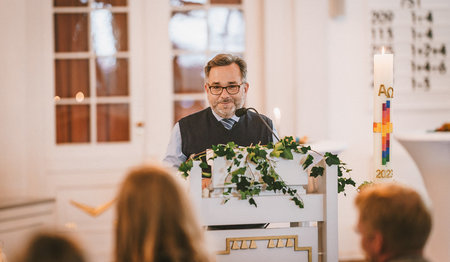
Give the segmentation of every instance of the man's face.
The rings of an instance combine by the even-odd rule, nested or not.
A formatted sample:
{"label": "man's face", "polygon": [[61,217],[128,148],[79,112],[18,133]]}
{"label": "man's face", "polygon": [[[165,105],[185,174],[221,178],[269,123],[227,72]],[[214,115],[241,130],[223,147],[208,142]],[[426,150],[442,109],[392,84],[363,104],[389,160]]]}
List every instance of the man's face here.
{"label": "man's face", "polygon": [[249,85],[246,83],[242,84],[237,94],[231,95],[224,89],[220,95],[213,95],[210,91],[209,86],[218,86],[225,87],[231,85],[238,85],[242,83],[241,73],[238,65],[234,63],[226,66],[221,66],[213,67],[210,71],[209,76],[206,83],[204,87],[207,94],[208,100],[210,105],[214,112],[223,118],[231,118],[234,114],[236,109],[243,107],[248,89]]}

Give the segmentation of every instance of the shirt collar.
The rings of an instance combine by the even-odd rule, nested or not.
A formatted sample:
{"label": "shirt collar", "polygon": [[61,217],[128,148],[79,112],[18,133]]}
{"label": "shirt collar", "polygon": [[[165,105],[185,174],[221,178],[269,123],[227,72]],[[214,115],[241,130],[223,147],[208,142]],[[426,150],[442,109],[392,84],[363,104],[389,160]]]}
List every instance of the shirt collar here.
{"label": "shirt collar", "polygon": [[[216,119],[220,122],[222,119],[225,119],[219,116],[219,115],[215,113],[215,112],[211,107],[211,110]],[[232,119],[236,122],[238,122],[240,118],[241,117],[237,117],[236,115],[234,115],[230,118]]]}

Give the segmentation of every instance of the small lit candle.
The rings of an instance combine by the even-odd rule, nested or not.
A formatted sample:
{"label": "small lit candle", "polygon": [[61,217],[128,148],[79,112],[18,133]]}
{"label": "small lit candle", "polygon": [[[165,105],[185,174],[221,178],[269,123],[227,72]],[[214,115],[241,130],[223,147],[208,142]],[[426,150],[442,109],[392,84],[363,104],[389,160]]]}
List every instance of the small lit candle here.
{"label": "small lit candle", "polygon": [[276,106],[273,110],[274,116],[275,127],[277,131],[278,134],[282,134],[280,132],[281,113],[281,110],[277,107]]}
{"label": "small lit candle", "polygon": [[394,95],[393,82],[393,54],[385,54],[383,46],[382,54],[376,54],[374,57],[374,95],[373,122],[374,144],[374,180],[384,179],[391,179],[393,175],[393,171],[391,167],[391,134],[393,130],[393,126],[391,120],[391,109],[392,105],[391,101]]}

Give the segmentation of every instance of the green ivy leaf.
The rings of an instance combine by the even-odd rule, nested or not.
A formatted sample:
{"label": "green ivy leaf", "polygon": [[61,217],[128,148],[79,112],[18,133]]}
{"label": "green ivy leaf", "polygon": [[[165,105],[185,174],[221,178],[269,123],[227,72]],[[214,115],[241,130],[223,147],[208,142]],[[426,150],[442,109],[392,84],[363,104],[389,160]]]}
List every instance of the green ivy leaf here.
{"label": "green ivy leaf", "polygon": [[214,152],[217,156],[222,157],[226,155],[225,148],[221,146],[217,146],[214,150]]}
{"label": "green ivy leaf", "polygon": [[274,145],[274,148],[272,148],[276,151],[285,149],[284,148],[284,145],[282,141],[278,142]]}
{"label": "green ivy leaf", "polygon": [[242,191],[241,189],[240,193],[242,201],[243,200],[247,199],[248,191]]}
{"label": "green ivy leaf", "polygon": [[256,156],[257,155],[253,152],[249,152],[248,157],[251,162],[257,163]]}
{"label": "green ivy leaf", "polygon": [[236,144],[232,141],[231,141],[227,143],[227,147],[230,148],[234,149],[236,146]]}
{"label": "green ivy leaf", "polygon": [[357,188],[357,191],[360,192],[364,187],[373,185],[373,182],[372,181],[368,182],[370,181],[364,181],[364,182],[360,184]]}
{"label": "green ivy leaf", "polygon": [[318,176],[322,176],[323,174],[324,168],[322,167],[316,166],[312,168],[310,174],[310,176],[317,178]]}
{"label": "green ivy leaf", "polygon": [[235,152],[232,150],[228,150],[226,154],[226,158],[227,160],[231,160],[235,155]]}
{"label": "green ivy leaf", "polygon": [[302,146],[301,149],[300,149],[303,154],[306,154],[310,149],[311,151],[311,147],[310,146],[306,147]]}
{"label": "green ivy leaf", "polygon": [[293,200],[295,204],[296,205],[301,208],[304,208],[304,206],[303,202],[298,199],[297,197],[294,197],[290,200]]}
{"label": "green ivy leaf", "polygon": [[244,176],[238,176],[238,181],[236,183],[236,187],[239,192],[244,193],[248,194],[249,188],[250,184],[251,185],[249,180]]}
{"label": "green ivy leaf", "polygon": [[239,168],[235,170],[231,173],[233,177],[234,176],[241,174],[241,175],[245,174],[246,168],[247,167],[243,167]]}
{"label": "green ivy leaf", "polygon": [[287,149],[284,149],[280,156],[283,158],[291,160],[293,159],[293,155],[291,151],[292,150],[285,148]]}
{"label": "green ivy leaf", "polygon": [[325,158],[326,156],[325,162],[326,162],[328,166],[337,165],[341,164],[340,163],[340,160],[337,155],[335,155],[331,153],[327,152],[326,154],[325,152]]}
{"label": "green ivy leaf", "polygon": [[347,185],[351,185],[355,187],[356,185],[356,184],[351,178],[347,178],[341,177],[339,178],[338,179],[338,193],[344,192],[345,190],[345,186]]}
{"label": "green ivy leaf", "polygon": [[268,153],[264,150],[260,150],[262,149],[256,148],[258,149],[254,151],[257,151],[255,152],[258,157],[262,158],[266,158],[267,154]]}
{"label": "green ivy leaf", "polygon": [[181,163],[178,169],[182,174],[185,178],[189,176],[189,173],[193,166],[193,162],[192,159],[190,159],[186,161],[182,163]]}
{"label": "green ivy leaf", "polygon": [[201,167],[199,168],[206,169],[211,167],[207,164],[207,163],[202,161],[199,166]]}
{"label": "green ivy leaf", "polygon": [[248,200],[250,204],[251,205],[255,205],[253,206],[257,207],[257,205],[254,199],[253,200],[253,196],[252,198],[248,198],[250,199]]}
{"label": "green ivy leaf", "polygon": [[305,161],[302,166],[303,166],[303,168],[304,170],[308,168],[313,162],[314,158],[312,155],[308,155]]}
{"label": "green ivy leaf", "polygon": [[270,154],[270,156],[279,158],[281,153],[284,151],[281,150],[273,150]]}
{"label": "green ivy leaf", "polygon": [[231,181],[231,182],[236,184],[236,182],[237,184],[239,180],[239,176],[232,176]]}

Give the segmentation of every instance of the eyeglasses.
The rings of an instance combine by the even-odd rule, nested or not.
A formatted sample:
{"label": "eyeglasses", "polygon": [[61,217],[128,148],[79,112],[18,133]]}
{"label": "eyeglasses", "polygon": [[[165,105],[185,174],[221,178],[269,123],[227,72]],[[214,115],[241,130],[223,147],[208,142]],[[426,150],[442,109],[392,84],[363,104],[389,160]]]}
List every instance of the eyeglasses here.
{"label": "eyeglasses", "polygon": [[239,93],[240,89],[240,87],[245,83],[240,83],[242,84],[234,84],[223,87],[218,85],[208,85],[210,92],[213,95],[221,95],[224,89],[229,93],[227,94],[233,95]]}

